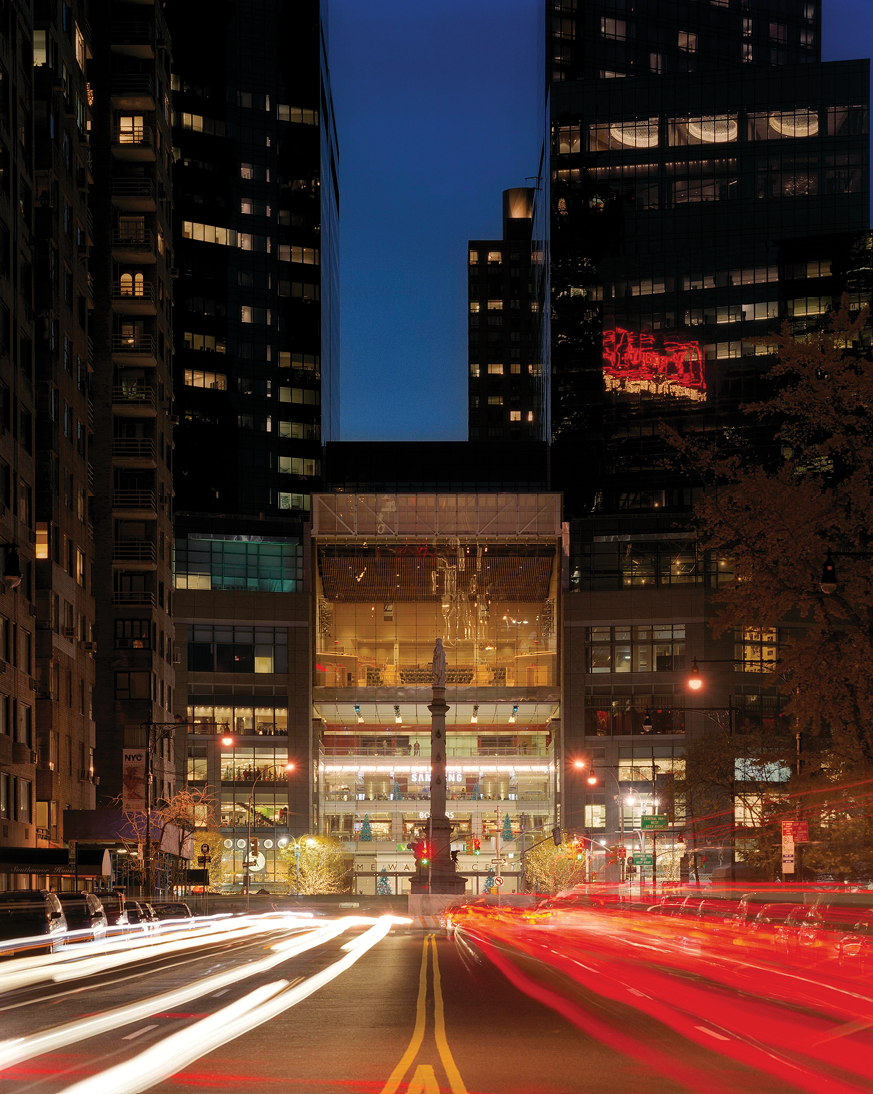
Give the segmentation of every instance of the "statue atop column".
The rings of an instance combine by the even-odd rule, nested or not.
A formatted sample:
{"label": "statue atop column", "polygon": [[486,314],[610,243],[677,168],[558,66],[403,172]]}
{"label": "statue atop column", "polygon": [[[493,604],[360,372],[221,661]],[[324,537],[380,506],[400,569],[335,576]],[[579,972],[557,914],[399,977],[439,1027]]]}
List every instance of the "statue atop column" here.
{"label": "statue atop column", "polygon": [[433,655],[432,666],[432,686],[444,688],[446,685],[446,658],[442,643],[442,639],[437,637]]}

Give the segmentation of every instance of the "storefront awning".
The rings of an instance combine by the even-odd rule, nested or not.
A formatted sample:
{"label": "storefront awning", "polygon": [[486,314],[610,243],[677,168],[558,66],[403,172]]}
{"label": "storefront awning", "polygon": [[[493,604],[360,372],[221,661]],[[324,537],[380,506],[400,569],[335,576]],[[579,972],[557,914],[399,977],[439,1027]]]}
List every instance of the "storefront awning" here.
{"label": "storefront awning", "polygon": [[0,873],[58,875],[73,876],[77,874],[80,878],[91,878],[108,877],[111,873],[110,856],[108,850],[101,848],[77,848],[77,867],[70,864],[68,850],[49,848],[24,848],[2,847],[0,851]]}

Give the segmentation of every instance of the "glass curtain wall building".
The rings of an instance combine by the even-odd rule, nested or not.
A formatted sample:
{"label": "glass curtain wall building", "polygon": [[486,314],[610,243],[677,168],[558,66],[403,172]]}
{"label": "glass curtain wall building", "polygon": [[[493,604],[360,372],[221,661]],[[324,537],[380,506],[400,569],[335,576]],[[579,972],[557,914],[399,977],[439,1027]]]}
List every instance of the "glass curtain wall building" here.
{"label": "glass curtain wall building", "polygon": [[426,828],[430,796],[430,740],[431,662],[436,636],[442,637],[447,656],[447,714],[448,805],[460,870],[469,877],[468,891],[478,892],[477,874],[486,874],[489,855],[480,860],[469,841],[478,840],[484,855],[508,823],[513,835],[508,873],[518,872],[521,827],[543,831],[560,818],[561,693],[559,633],[561,563],[560,497],[544,494],[338,494],[317,496],[313,524],[314,625],[312,750],[316,757],[317,820],[320,830],[340,838],[354,851],[359,891],[374,891],[376,873],[384,867],[394,892],[404,893],[413,868],[408,843]]}
{"label": "glass curtain wall building", "polygon": [[[798,331],[818,322],[845,289],[854,309],[869,300],[869,81],[868,61],[820,62],[821,4],[796,0],[723,0],[718,3],[558,0],[546,4],[550,163],[550,251],[553,484],[563,490],[570,524],[565,656],[568,751],[604,768],[602,786],[588,795],[579,772],[566,789],[570,822],[590,823],[593,808],[610,836],[619,832],[620,811],[612,779],[624,765],[649,774],[630,789],[656,797],[657,767],[676,763],[683,737],[723,722],[728,705],[755,724],[778,724],[779,697],[760,686],[760,674],[713,665],[705,700],[686,698],[683,669],[692,657],[731,660],[735,645],[762,644],[753,632],[713,640],[708,627],[710,594],[731,574],[731,561],[700,550],[688,521],[699,487],[675,467],[661,428],[666,424],[685,435],[739,429],[745,444],[768,448],[773,431],[741,414],[740,405],[758,398],[770,359],[756,340],[788,319]],[[726,849],[717,847],[707,861],[718,864]]]}

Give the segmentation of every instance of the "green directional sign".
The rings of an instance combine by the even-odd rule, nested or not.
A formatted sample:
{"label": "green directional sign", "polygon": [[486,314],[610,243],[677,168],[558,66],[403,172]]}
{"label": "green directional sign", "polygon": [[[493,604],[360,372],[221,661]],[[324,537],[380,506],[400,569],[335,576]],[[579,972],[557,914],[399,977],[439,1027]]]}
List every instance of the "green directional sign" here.
{"label": "green directional sign", "polygon": [[652,854],[636,854],[628,859],[628,865],[647,866],[652,866]]}
{"label": "green directional sign", "polygon": [[669,819],[667,815],[645,815],[641,817],[641,829],[664,829],[668,827]]}

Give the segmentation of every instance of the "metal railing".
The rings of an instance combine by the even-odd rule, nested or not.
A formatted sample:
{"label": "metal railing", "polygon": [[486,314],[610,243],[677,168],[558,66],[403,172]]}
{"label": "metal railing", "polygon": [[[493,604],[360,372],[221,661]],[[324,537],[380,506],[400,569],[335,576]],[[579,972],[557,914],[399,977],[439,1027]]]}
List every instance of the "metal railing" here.
{"label": "metal railing", "polygon": [[117,561],[130,562],[156,562],[156,549],[154,544],[146,541],[127,541],[125,542],[115,542],[113,548],[113,559]]}
{"label": "metal railing", "polygon": [[111,295],[113,301],[136,303],[146,303],[155,304],[155,286],[149,281],[138,281],[131,284],[125,282],[117,281],[113,283]]}
{"label": "metal railing", "polygon": [[153,232],[149,229],[132,229],[127,228],[113,230],[112,237],[112,244],[114,248],[119,249],[135,250],[139,252],[154,251],[155,247]]}
{"label": "metal railing", "polygon": [[127,126],[117,125],[112,128],[112,141],[115,146],[154,149],[154,132],[149,126],[139,125]]}
{"label": "metal railing", "polygon": [[132,98],[150,98],[154,101],[154,83],[148,75],[117,75],[112,77],[110,84],[110,96]]}
{"label": "metal railing", "polygon": [[113,492],[112,501],[113,509],[148,511],[157,513],[157,501],[155,492],[148,490],[118,490]]}
{"label": "metal railing", "polygon": [[155,47],[155,34],[151,25],[146,22],[132,22],[112,22],[110,30],[110,43],[114,45],[138,45]]}
{"label": "metal railing", "polygon": [[111,185],[111,197],[127,198],[155,199],[155,189],[153,180],[146,178],[113,178]]}
{"label": "metal railing", "polygon": [[124,459],[156,460],[156,446],[153,438],[116,438],[113,441],[112,452],[113,458]]}
{"label": "metal railing", "polygon": [[134,405],[146,407],[156,410],[156,389],[148,385],[124,385],[112,387],[112,404],[117,405]]}
{"label": "metal railing", "polygon": [[128,354],[140,356],[148,356],[154,358],[156,353],[156,341],[152,335],[138,333],[134,335],[112,334],[111,349],[113,354]]}
{"label": "metal railing", "polygon": [[156,606],[155,593],[152,591],[122,591],[116,590],[113,594],[113,603],[117,605],[146,606]]}

